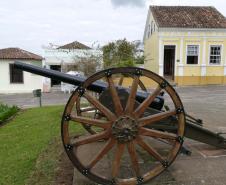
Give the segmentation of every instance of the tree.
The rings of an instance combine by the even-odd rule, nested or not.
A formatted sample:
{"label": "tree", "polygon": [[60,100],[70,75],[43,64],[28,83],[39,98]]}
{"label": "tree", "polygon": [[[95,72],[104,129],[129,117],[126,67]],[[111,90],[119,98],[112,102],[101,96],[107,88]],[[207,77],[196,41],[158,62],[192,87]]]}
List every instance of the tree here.
{"label": "tree", "polygon": [[67,67],[67,71],[71,70],[74,71],[79,71],[83,72],[85,76],[89,76],[93,74],[102,68],[102,59],[103,61],[102,52],[98,50],[97,50],[93,53],[89,50],[83,50],[85,51],[81,51],[73,56],[73,64],[69,66],[68,64]]}
{"label": "tree", "polygon": [[75,60],[79,61],[77,63],[77,67],[78,71],[82,71],[83,72],[85,76],[89,76],[93,74],[99,69],[101,68],[101,60],[100,56],[92,55],[89,56],[76,58],[78,59]]}
{"label": "tree", "polygon": [[127,41],[128,40],[124,39],[122,40],[118,40],[114,42],[111,42],[104,46],[103,47],[103,56],[104,68],[115,67],[122,67],[135,66],[136,56],[136,48],[137,48],[135,43]]}

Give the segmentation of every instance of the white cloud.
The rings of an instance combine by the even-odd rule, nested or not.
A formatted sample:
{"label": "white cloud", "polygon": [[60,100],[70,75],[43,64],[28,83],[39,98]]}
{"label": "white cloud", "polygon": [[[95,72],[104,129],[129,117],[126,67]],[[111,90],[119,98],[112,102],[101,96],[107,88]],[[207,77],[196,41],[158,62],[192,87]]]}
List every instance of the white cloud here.
{"label": "white cloud", "polygon": [[81,42],[90,44],[97,40],[101,43],[105,43],[109,41],[127,37],[125,38],[132,40],[142,39],[144,27],[148,9],[148,5],[152,4],[171,5],[180,5],[184,4],[189,5],[213,5],[225,15],[226,15],[226,4],[224,0],[217,0],[213,1],[207,0],[190,0],[189,2],[184,0],[146,0],[146,6],[142,6],[142,0],[130,0],[124,1],[114,0],[115,6],[117,3],[117,8],[112,4],[113,0],[47,0],[21,0],[19,1],[11,0],[0,1],[0,22],[1,26],[0,33],[0,48],[9,47],[20,47],[35,52],[41,53],[42,51],[41,46],[50,43],[63,44],[77,40]]}
{"label": "white cloud", "polygon": [[143,7],[145,4],[145,0],[111,0],[112,4],[116,7],[125,6],[134,6]]}

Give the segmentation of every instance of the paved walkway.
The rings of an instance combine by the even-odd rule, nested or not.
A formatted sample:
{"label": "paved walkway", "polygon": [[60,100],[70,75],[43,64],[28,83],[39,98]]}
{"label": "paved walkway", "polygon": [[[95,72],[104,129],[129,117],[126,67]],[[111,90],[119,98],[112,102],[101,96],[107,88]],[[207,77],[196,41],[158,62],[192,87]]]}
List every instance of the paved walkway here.
{"label": "paved walkway", "polygon": [[[28,93],[24,94],[7,94],[9,95],[4,94],[0,94],[0,102],[2,102],[11,105],[16,105],[22,108],[26,108],[35,107],[39,106],[39,99],[34,97],[32,93]],[[42,96],[42,103],[44,106],[47,105],[65,105],[67,102],[70,96],[70,94],[65,94],[61,92],[54,92],[50,93],[43,93]]]}

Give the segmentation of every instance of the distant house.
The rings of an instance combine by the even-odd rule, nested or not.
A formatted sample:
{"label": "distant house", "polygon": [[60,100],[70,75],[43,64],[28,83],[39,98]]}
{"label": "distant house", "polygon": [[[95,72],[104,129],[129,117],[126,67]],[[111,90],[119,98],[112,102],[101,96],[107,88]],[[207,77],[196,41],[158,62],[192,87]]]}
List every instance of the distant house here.
{"label": "distant house", "polygon": [[144,38],[145,67],[172,81],[173,81],[179,85],[193,85],[216,84],[226,84],[226,18],[218,11],[213,7],[174,6],[151,6],[148,13],[143,40]]}
{"label": "distant house", "polygon": [[13,63],[15,62],[13,61],[18,61],[30,64],[40,66],[41,68],[43,58],[40,56],[30,52],[23,50],[19,48],[7,48],[3,49],[0,49],[0,93],[25,93],[32,92],[32,90],[37,89],[42,89],[43,85],[42,80],[43,78],[39,76],[30,73],[24,72],[18,69],[14,68]]}
{"label": "distant house", "polygon": [[[76,71],[76,63],[80,60],[78,59],[83,58],[91,56],[102,56],[102,51],[98,49],[93,49],[77,41],[64,45],[46,48],[44,48],[44,58],[45,58],[44,62],[44,66],[49,69],[51,69],[59,71],[66,73],[70,71]],[[51,87],[56,86],[60,86],[61,82],[54,80],[52,80],[45,78],[44,83],[44,91],[48,92],[49,91],[51,90]]]}

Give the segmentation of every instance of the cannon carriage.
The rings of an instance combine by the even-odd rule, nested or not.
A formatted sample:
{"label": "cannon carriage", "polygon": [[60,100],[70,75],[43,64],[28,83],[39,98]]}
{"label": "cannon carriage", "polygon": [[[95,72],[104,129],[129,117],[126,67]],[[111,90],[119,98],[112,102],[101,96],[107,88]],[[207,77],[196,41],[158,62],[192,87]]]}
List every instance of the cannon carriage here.
{"label": "cannon carriage", "polygon": [[[167,169],[173,163],[179,152],[190,153],[183,145],[184,138],[188,138],[212,145],[219,148],[226,148],[226,141],[224,137],[207,129],[202,126],[202,120],[196,119],[186,113],[179,96],[173,87],[164,79],[158,75],[145,69],[135,68],[114,68],[101,71],[87,78],[83,77],[76,77],[58,72],[18,62],[15,62],[15,67],[23,70],[29,72],[55,79],[78,86],[69,99],[62,117],[61,130],[62,139],[65,150],[73,164],[81,173],[97,183],[107,185],[113,184],[120,185],[129,185],[142,184],[152,179]],[[85,146],[96,142],[101,142],[101,146],[92,157],[85,161],[81,161],[82,149]],[[107,156],[111,164],[109,169],[100,174],[96,173],[95,170],[101,160]],[[75,136],[71,124],[81,124],[90,134],[79,137]],[[125,175],[121,173],[123,160],[130,164],[131,172]],[[141,158],[144,163],[148,163],[148,168],[143,166],[140,162]],[[98,97],[93,96],[89,91],[98,93]],[[125,79],[129,81],[129,85],[124,83]]]}

